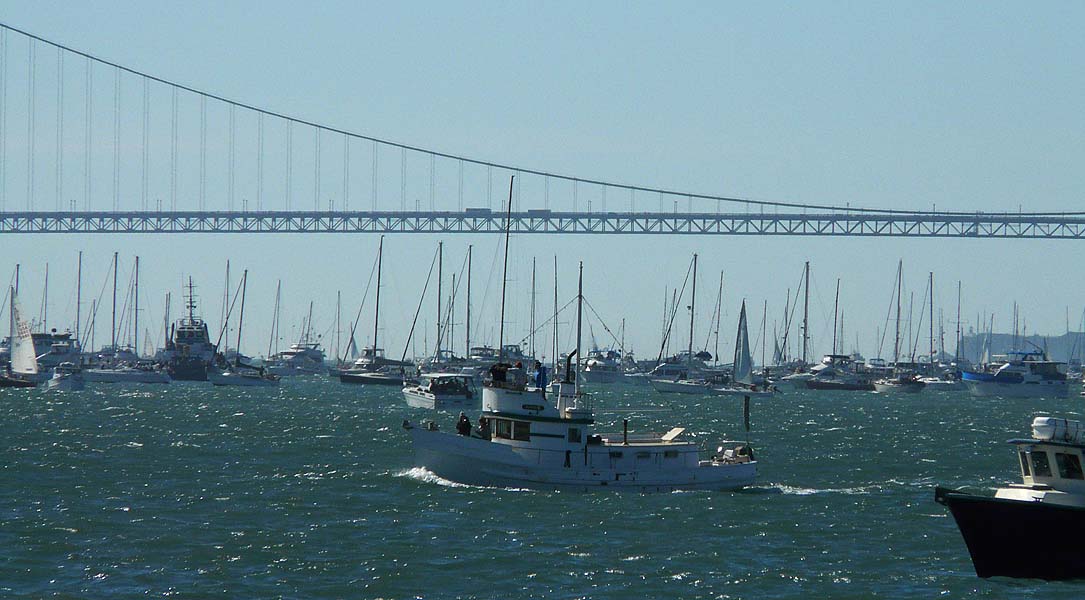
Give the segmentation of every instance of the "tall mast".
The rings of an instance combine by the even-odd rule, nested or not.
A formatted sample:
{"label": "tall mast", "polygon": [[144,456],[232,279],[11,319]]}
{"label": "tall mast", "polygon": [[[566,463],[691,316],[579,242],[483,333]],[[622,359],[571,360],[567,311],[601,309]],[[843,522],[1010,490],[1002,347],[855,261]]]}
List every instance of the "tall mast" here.
{"label": "tall mast", "polygon": [[834,327],[833,338],[832,353],[837,355],[837,336],[838,318],[839,300],[840,280],[838,277],[836,284],[836,290],[834,304]]}
{"label": "tall mast", "polygon": [[48,301],[49,265],[47,261],[45,269],[44,292],[42,306],[42,321],[41,325],[43,333],[47,331]]}
{"label": "tall mast", "polygon": [[715,363],[719,364],[719,333],[722,316],[722,293],[724,281],[724,273],[721,269],[720,281],[717,299],[716,318],[714,336],[715,334],[714,357]]}
{"label": "tall mast", "polygon": [[809,276],[810,270],[809,261],[806,260],[804,270],[804,307],[802,331],[802,363],[807,365],[808,357],[808,345],[809,341],[808,318],[809,294]]}
{"label": "tall mast", "polygon": [[378,253],[377,276],[377,284],[375,296],[374,328],[373,335],[373,341],[374,359],[376,356],[376,351],[378,347],[379,313],[381,280],[383,240],[383,234],[379,240]]}
{"label": "tall mast", "polygon": [[77,270],[77,287],[76,310],[75,338],[78,345],[82,354],[81,337],[80,338],[81,331],[81,297],[82,263],[82,251],[79,251],[78,255]]}
{"label": "tall mast", "polygon": [[934,365],[934,359],[936,351],[934,340],[934,336],[933,317],[934,313],[933,308],[933,288],[934,284],[933,279],[933,271],[929,273],[929,293],[930,297],[929,308],[929,339],[930,345],[929,362],[932,369]]}
{"label": "tall mast", "polygon": [[580,386],[580,365],[581,367],[580,353],[582,341],[582,311],[583,295],[582,291],[583,275],[583,264],[581,260],[579,264],[577,307],[577,333],[576,356],[576,363],[574,385],[574,393],[575,397],[579,398]]}
{"label": "tall mast", "polygon": [[552,328],[553,332],[552,349],[553,372],[556,376],[558,365],[558,340],[559,334],[558,313],[559,309],[558,304],[558,269],[557,258],[555,254],[554,259],[554,301],[553,324]]}
{"label": "tall mast", "polygon": [[901,303],[902,279],[902,259],[898,263],[897,292],[895,333],[894,350],[894,369],[899,361],[900,327]]}
{"label": "tall mast", "polygon": [[763,368],[766,368],[766,360],[767,334],[767,298],[764,302],[763,310],[762,329],[762,360],[761,364]]}
{"label": "tall mast", "polygon": [[277,337],[277,333],[279,320],[281,286],[281,278],[277,283],[273,319],[271,330],[271,334],[269,338],[268,348],[266,356],[270,358],[272,355],[272,346]]}
{"label": "tall mast", "polygon": [[529,352],[532,357],[536,356],[535,343],[536,306],[536,260],[533,256],[532,263],[531,292],[530,337],[530,348]]}
{"label": "tall mast", "polygon": [[133,336],[134,352],[138,359],[139,353],[139,331],[138,326],[139,304],[139,256],[135,256],[135,263],[134,288],[134,299]]}
{"label": "tall mast", "polygon": [[[697,262],[698,256],[695,252],[693,256],[693,268],[692,272],[693,278],[690,309],[690,315],[688,355],[688,368],[692,369],[693,352],[692,354],[694,331],[695,303],[696,297],[697,271]],[[691,376],[687,372],[687,377]]]}
{"label": "tall mast", "polygon": [[499,362],[502,362],[504,358],[504,336],[503,338],[505,319],[505,303],[507,280],[507,269],[511,218],[512,198],[515,176],[513,175],[510,179],[509,197],[505,227],[505,240],[504,257],[501,301],[499,331]]}
{"label": "tall mast", "polygon": [[310,344],[311,330],[311,323],[313,307],[313,301],[311,300],[307,318],[305,326],[303,344]]}
{"label": "tall mast", "polygon": [[116,308],[117,294],[118,252],[115,252],[113,261],[114,265],[113,280],[112,314],[111,339],[111,345],[114,352],[116,351]]}
{"label": "tall mast", "polygon": [[247,285],[247,269],[243,270],[242,290],[242,294],[239,318],[238,327],[237,343],[235,350],[235,365],[240,366],[240,345],[242,333],[243,320]]}
{"label": "tall mast", "polygon": [[443,241],[438,241],[438,272],[436,302],[437,313],[436,322],[436,343],[434,356],[436,360],[440,361],[440,356],[442,337],[442,327],[441,316],[442,298],[443,262]]}
{"label": "tall mast", "polygon": [[469,244],[467,259],[467,277],[466,300],[466,337],[465,341],[466,349],[465,358],[470,356],[471,314],[471,276],[472,250],[473,246]]}
{"label": "tall mast", "polygon": [[451,285],[452,293],[450,293],[448,314],[450,315],[448,323],[449,327],[449,331],[448,344],[450,348],[450,354],[454,356],[455,326],[455,303],[457,286],[456,281],[456,274],[452,273]]}
{"label": "tall mast", "polygon": [[338,360],[341,355],[341,291],[337,289],[336,321],[336,356]]}
{"label": "tall mast", "polygon": [[961,299],[961,282],[959,279],[958,286],[957,311],[956,322],[955,358],[955,362],[959,363],[960,357],[961,327],[960,317]]}

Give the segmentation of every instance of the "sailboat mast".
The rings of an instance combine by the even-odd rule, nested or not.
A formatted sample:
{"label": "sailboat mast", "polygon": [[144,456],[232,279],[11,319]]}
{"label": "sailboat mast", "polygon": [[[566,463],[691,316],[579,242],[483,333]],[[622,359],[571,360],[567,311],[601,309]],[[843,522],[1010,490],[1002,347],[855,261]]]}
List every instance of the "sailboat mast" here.
{"label": "sailboat mast", "polygon": [[557,258],[555,254],[554,259],[554,301],[553,324],[552,356],[553,372],[556,378],[558,364],[558,339],[559,335],[558,312],[558,269]]}
{"label": "sailboat mast", "polygon": [[382,262],[383,238],[383,234],[379,240],[378,252],[377,275],[377,283],[375,297],[374,327],[373,334],[373,340],[374,358],[376,358],[376,351],[378,347],[379,315]]}
{"label": "sailboat mast", "polygon": [[763,368],[767,368],[766,358],[767,336],[767,299],[765,299],[763,307],[762,332],[761,339],[762,337],[762,362],[761,364]]}
{"label": "sailboat mast", "polygon": [[441,320],[442,296],[443,266],[443,241],[438,241],[438,272],[437,283],[436,306],[437,311],[436,322],[436,343],[434,356],[436,361],[440,361],[440,355],[442,343],[442,324]]}
{"label": "sailboat mast", "polygon": [[900,326],[901,304],[902,278],[902,260],[898,262],[898,267],[896,309],[895,338],[894,345],[894,369],[899,361]]}
{"label": "sailboat mast", "polygon": [[724,281],[724,272],[721,271],[720,281],[717,299],[715,332],[714,360],[717,365],[719,362],[719,333],[722,316],[722,292]]}
{"label": "sailboat mast", "polygon": [[135,256],[135,263],[134,288],[134,296],[133,337],[133,342],[134,346],[133,350],[137,357],[139,357],[138,328],[139,306],[139,256]]}
{"label": "sailboat mast", "polygon": [[337,360],[341,355],[341,291],[337,289],[336,321],[336,354]]}
{"label": "sailboat mast", "polygon": [[504,337],[503,337],[505,321],[505,303],[507,283],[507,269],[511,219],[512,199],[515,177],[513,174],[510,178],[509,198],[505,226],[505,242],[503,267],[502,290],[499,329],[499,362],[503,362],[504,356]]}
{"label": "sailboat mast", "polygon": [[929,307],[929,339],[930,345],[929,362],[932,369],[935,363],[934,361],[936,350],[934,340],[934,334],[933,317],[934,313],[933,290],[934,285],[933,276],[933,272],[929,272],[929,294],[930,298]]}
{"label": "sailboat mast", "polygon": [[832,354],[837,354],[837,335],[839,300],[840,280],[838,277],[836,284],[836,290],[834,302],[834,326],[832,350]]}
{"label": "sailboat mast", "polygon": [[75,337],[76,342],[80,349],[80,353],[82,352],[81,339],[80,335],[81,333],[81,294],[82,272],[82,251],[79,251],[77,265],[77,287],[76,310]]}
{"label": "sailboat mast", "polygon": [[41,325],[43,333],[47,331],[48,315],[48,302],[49,264],[47,261],[45,269],[44,292],[42,306],[42,321]]}
{"label": "sailboat mast", "polygon": [[583,264],[581,260],[579,264],[577,307],[577,333],[576,356],[576,361],[574,385],[574,393],[575,397],[579,398],[580,386],[580,380],[581,360],[580,353],[582,342],[582,311],[583,295],[582,291],[583,277]]}
{"label": "sailboat mast", "polygon": [[955,352],[955,362],[959,363],[960,359],[961,327],[960,315],[961,307],[961,282],[959,279],[958,284],[958,292],[956,318],[956,329]]}
{"label": "sailboat mast", "polygon": [[240,344],[241,340],[245,303],[245,299],[247,287],[247,269],[243,270],[242,289],[242,294],[238,326],[237,344],[235,350],[235,365],[240,366]]}
{"label": "sailboat mast", "polygon": [[808,319],[809,297],[809,280],[810,270],[809,261],[806,260],[804,270],[804,307],[802,331],[802,364],[808,364],[808,348],[809,338]]}
{"label": "sailboat mast", "polygon": [[[690,315],[688,355],[687,360],[689,369],[692,369],[693,353],[692,354],[694,334],[695,307],[697,276],[697,262],[698,256],[695,252],[693,256],[693,267],[692,272],[693,278],[690,309]],[[687,377],[690,376],[687,372]]]}
{"label": "sailboat mast", "polygon": [[279,307],[281,288],[281,278],[277,283],[273,319],[271,330],[271,334],[269,338],[268,348],[266,356],[270,358],[272,355],[272,346],[276,336],[278,325]]}
{"label": "sailboat mast", "polygon": [[465,358],[470,356],[471,318],[471,281],[472,259],[472,250],[473,246],[469,244],[467,259],[467,277],[466,300],[466,321],[465,325],[466,329],[465,334],[466,334],[465,345],[466,349]]}
{"label": "sailboat mast", "polygon": [[530,348],[529,352],[532,357],[536,357],[535,340],[536,316],[536,260],[533,256],[532,263],[531,290],[531,304],[529,344]]}
{"label": "sailboat mast", "polygon": [[116,313],[117,291],[118,258],[118,252],[114,252],[113,268],[113,286],[112,309],[111,341],[111,345],[114,352],[116,351]]}

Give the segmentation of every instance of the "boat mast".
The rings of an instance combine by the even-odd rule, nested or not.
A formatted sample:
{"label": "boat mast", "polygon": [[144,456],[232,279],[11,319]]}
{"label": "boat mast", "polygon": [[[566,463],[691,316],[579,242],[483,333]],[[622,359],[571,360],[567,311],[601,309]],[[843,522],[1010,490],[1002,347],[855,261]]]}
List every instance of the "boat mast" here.
{"label": "boat mast", "polygon": [[955,358],[955,363],[959,363],[960,359],[961,326],[960,318],[961,296],[961,282],[959,279],[958,284],[957,313],[956,322]]}
{"label": "boat mast", "polygon": [[[690,328],[687,363],[688,361],[688,370],[692,370],[693,360],[693,353],[692,353],[694,334],[695,301],[696,297],[697,269],[697,262],[698,256],[695,252],[693,256],[693,268],[692,272],[693,278],[690,309]],[[687,377],[691,376],[687,371]]]}
{"label": "boat mast", "polygon": [[504,356],[504,336],[503,338],[505,319],[505,302],[507,282],[507,268],[511,218],[512,198],[514,186],[515,174],[510,179],[509,198],[506,217],[505,228],[505,241],[502,286],[502,290],[499,327],[499,352],[498,363],[503,362]]}
{"label": "boat mast", "polygon": [[235,365],[240,367],[240,345],[242,333],[243,320],[247,285],[247,269],[243,270],[242,289],[242,294],[238,326],[237,344],[235,350]]}
{"label": "boat mast", "polygon": [[762,361],[761,366],[767,371],[766,355],[767,339],[767,300],[765,298],[763,308],[762,331]]}
{"label": "boat mast", "polygon": [[576,356],[576,363],[574,385],[574,396],[579,399],[580,389],[580,373],[581,367],[580,352],[582,341],[582,311],[583,295],[582,291],[583,275],[583,264],[581,260],[579,264],[577,306],[577,333]]}
{"label": "boat mast", "polygon": [[437,283],[436,306],[437,311],[436,322],[436,331],[435,362],[440,361],[440,356],[442,337],[442,330],[441,313],[442,301],[443,259],[443,241],[438,241],[438,274]]}
{"label": "boat mast", "polygon": [[[341,291],[337,289],[336,321],[336,354],[337,360],[341,355],[340,353],[341,349]],[[244,302],[244,295],[243,300]]]}
{"label": "boat mast", "polygon": [[80,321],[81,319],[81,290],[82,268],[82,251],[79,251],[78,255],[77,270],[77,287],[76,310],[75,337],[76,342],[79,347],[80,355],[80,360],[82,360],[82,353]]}
{"label": "boat mast", "polygon": [[374,330],[373,333],[373,358],[376,359],[378,345],[379,315],[380,295],[382,262],[383,240],[383,234],[379,240],[378,251],[377,274],[377,285],[375,295]]}
{"label": "boat mast", "polygon": [[536,356],[535,341],[536,311],[536,258],[533,256],[532,263],[531,292],[530,336],[530,340],[529,344],[530,348],[530,354],[533,358]]}
{"label": "boat mast", "polygon": [[271,330],[271,334],[269,338],[268,349],[266,355],[269,359],[272,355],[272,346],[277,337],[277,333],[280,309],[279,308],[281,288],[281,278],[277,283],[273,319]]}
{"label": "boat mast", "polygon": [[49,263],[47,262],[45,266],[45,275],[42,308],[42,320],[41,325],[43,333],[47,331],[47,326],[48,318],[47,320],[48,308],[48,293],[49,271]]}
{"label": "boat mast", "polygon": [[117,294],[118,252],[114,252],[113,286],[112,309],[111,342],[112,350],[116,353],[116,308]]}
{"label": "boat mast", "polygon": [[133,350],[137,358],[139,357],[138,338],[139,291],[139,256],[135,256],[134,292],[133,331]]}
{"label": "boat mast", "polygon": [[719,365],[719,334],[722,315],[722,293],[724,281],[724,273],[721,269],[720,283],[718,293],[716,311],[715,335],[714,358],[716,364]]}
{"label": "boat mast", "polygon": [[553,373],[555,377],[558,369],[558,334],[559,330],[558,317],[558,269],[557,258],[555,254],[554,259],[554,298],[553,329],[552,352]]}
{"label": "boat mast", "polygon": [[303,344],[307,345],[310,343],[311,333],[311,322],[313,306],[313,301],[311,300],[309,309],[308,314],[305,325]]}
{"label": "boat mast", "polygon": [[466,349],[465,358],[470,356],[470,337],[471,315],[471,276],[472,250],[473,246],[469,244],[467,258],[467,277],[466,300],[466,336],[465,343]]}
{"label": "boat mast", "polygon": [[933,271],[929,273],[929,293],[930,297],[929,308],[929,340],[930,344],[929,365],[933,369],[936,349],[934,344],[933,309],[933,288],[934,284],[933,279]]}
{"label": "boat mast", "polygon": [[894,346],[894,369],[896,369],[899,361],[900,325],[901,303],[902,277],[902,260],[899,260],[898,267],[896,309],[895,337]]}
{"label": "boat mast", "polygon": [[839,300],[840,278],[837,278],[834,305],[834,326],[832,350],[832,354],[837,354],[837,335]]}
{"label": "boat mast", "polygon": [[810,270],[809,261],[806,260],[804,270],[804,307],[802,331],[802,362],[804,365],[808,364],[808,345],[809,341],[808,324],[809,288],[809,278]]}

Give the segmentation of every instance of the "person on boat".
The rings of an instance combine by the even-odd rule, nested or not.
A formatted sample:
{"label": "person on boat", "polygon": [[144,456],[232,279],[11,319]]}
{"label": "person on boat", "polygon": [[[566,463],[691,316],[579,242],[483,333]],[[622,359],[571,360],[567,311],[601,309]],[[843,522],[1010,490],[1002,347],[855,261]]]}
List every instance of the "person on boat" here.
{"label": "person on boat", "polygon": [[535,380],[534,382],[537,388],[544,389],[547,384],[547,369],[540,361],[536,360],[534,364],[535,374]]}
{"label": "person on boat", "polygon": [[460,435],[469,436],[471,432],[472,427],[470,421],[464,412],[461,411],[456,425],[457,431]]}
{"label": "person on boat", "polygon": [[479,423],[477,433],[478,437],[482,439],[489,440],[491,439],[491,435],[489,421],[485,416],[479,417]]}

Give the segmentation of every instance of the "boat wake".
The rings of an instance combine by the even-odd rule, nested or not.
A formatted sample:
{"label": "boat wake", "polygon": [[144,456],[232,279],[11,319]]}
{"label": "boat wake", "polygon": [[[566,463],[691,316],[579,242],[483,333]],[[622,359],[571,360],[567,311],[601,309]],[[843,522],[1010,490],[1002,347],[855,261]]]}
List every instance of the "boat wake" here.
{"label": "boat wake", "polygon": [[405,477],[426,483],[441,485],[446,487],[463,488],[474,487],[468,485],[455,482],[445,479],[437,475],[423,467],[415,467],[413,468],[404,470],[394,473],[398,477]]}
{"label": "boat wake", "polygon": [[822,489],[798,487],[790,486],[782,484],[772,486],[768,489],[773,489],[785,495],[797,495],[802,496],[824,494],[866,495],[871,493],[877,489],[877,486],[865,486],[846,488],[830,488]]}

